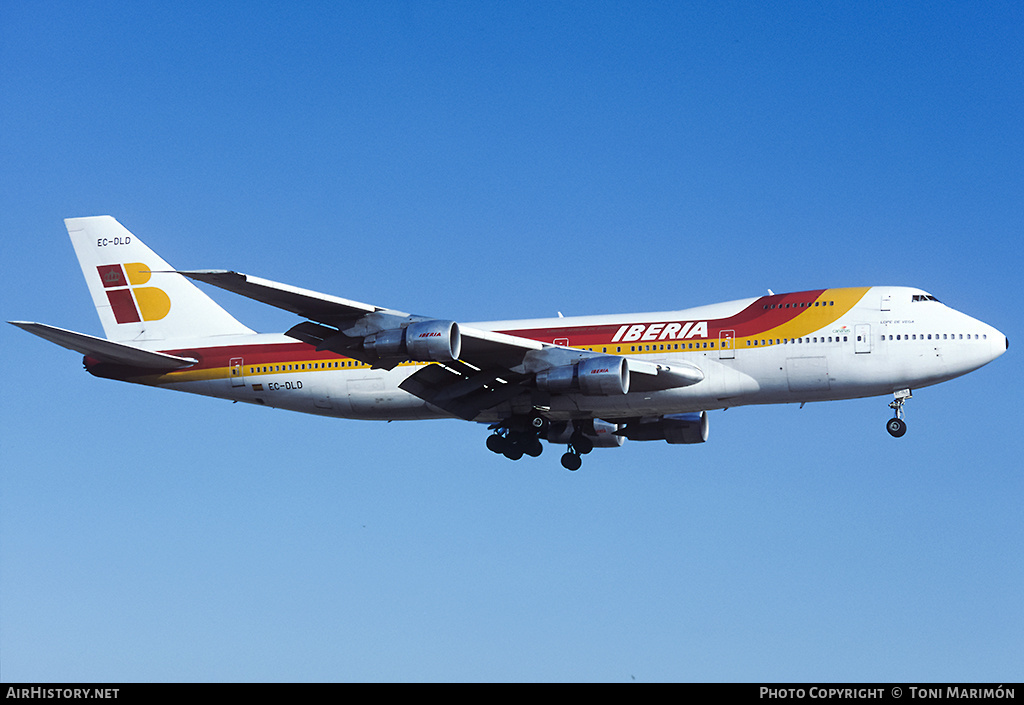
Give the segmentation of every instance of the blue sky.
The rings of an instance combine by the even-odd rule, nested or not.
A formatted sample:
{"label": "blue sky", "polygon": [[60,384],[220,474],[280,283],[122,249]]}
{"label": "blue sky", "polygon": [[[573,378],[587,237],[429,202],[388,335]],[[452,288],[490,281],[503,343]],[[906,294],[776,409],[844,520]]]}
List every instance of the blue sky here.
{"label": "blue sky", "polygon": [[[918,286],[1019,341],[1024,189],[1024,11],[1018,3],[217,3],[63,3],[6,1],[0,5],[0,232],[4,239],[3,316],[101,334],[61,219],[111,213],[177,268],[231,268],[362,301],[464,321],[670,309],[804,288],[890,284]],[[916,392],[906,409],[910,432],[898,442],[884,433],[888,399],[714,411],[709,443],[687,448],[644,442],[592,453],[577,474],[561,469],[556,448],[514,464],[485,450],[485,428],[453,421],[386,424],[316,418],[98,380],[83,372],[78,356],[4,325],[0,338],[7,373],[0,413],[0,678],[9,681],[524,680],[677,681],[1020,681],[1024,676],[1024,580],[1018,352],[959,380]],[[213,297],[258,331],[283,331],[294,318],[216,290]]]}

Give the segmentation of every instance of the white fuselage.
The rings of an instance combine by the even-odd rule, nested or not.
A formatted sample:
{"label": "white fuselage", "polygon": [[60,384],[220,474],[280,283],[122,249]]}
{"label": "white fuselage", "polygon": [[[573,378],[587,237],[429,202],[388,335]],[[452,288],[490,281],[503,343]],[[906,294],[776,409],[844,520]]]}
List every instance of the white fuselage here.
{"label": "white fuselage", "polygon": [[[704,372],[704,380],[687,387],[607,396],[553,395],[545,413],[552,421],[579,418],[621,419],[700,411],[752,404],[795,403],[865,397],[924,387],[963,375],[995,359],[1007,349],[1007,340],[997,329],[940,303],[921,290],[902,287],[873,287],[857,289],[832,289],[762,297],[671,312],[475,323],[470,326],[557,344],[653,362],[689,362]],[[279,334],[259,334],[174,342],[172,350],[154,343],[151,348],[201,360],[193,369],[130,378],[91,368],[94,373],[184,391],[297,411],[349,418],[385,420],[439,418],[452,416],[399,388],[400,382],[427,363],[407,363],[390,370],[377,369],[330,352],[317,352],[313,347]],[[491,422],[530,410],[505,403],[484,411],[476,420]]]}

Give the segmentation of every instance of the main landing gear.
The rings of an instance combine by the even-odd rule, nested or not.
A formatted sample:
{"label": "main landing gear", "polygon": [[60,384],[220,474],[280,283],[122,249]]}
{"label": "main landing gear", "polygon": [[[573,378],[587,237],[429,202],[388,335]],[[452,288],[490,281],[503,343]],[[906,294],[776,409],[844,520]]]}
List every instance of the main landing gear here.
{"label": "main landing gear", "polygon": [[[566,424],[562,422],[551,429],[551,423],[537,411],[525,416],[512,418],[492,426],[493,434],[488,437],[486,444],[488,449],[497,454],[503,455],[511,460],[519,460],[525,455],[536,457],[542,454],[543,447],[540,439],[548,437],[549,431],[553,430],[552,441],[556,435],[564,438]],[[561,457],[561,465],[572,472],[578,470],[582,464],[581,456],[590,453],[594,447],[594,442],[583,433],[583,429],[576,427],[568,437],[567,451]]]}
{"label": "main landing gear", "polygon": [[567,469],[571,471],[576,471],[581,467],[582,461],[581,456],[590,453],[593,449],[594,445],[592,441],[588,438],[579,430],[575,430],[570,436],[567,451],[561,458],[561,464]]}
{"label": "main landing gear", "polygon": [[907,425],[903,419],[903,406],[907,399],[912,398],[911,389],[904,389],[894,393],[894,400],[890,402],[889,407],[894,410],[894,417],[887,422],[887,430],[891,436],[898,438],[903,436],[907,430]]}
{"label": "main landing gear", "polygon": [[504,455],[511,460],[518,460],[525,455],[536,457],[542,453],[543,447],[538,437],[506,430],[504,434],[496,433],[488,437],[486,445],[488,449],[495,453]]}
{"label": "main landing gear", "polygon": [[549,421],[538,413],[532,413],[524,417],[513,418],[491,427],[495,432],[487,440],[486,444],[488,449],[495,453],[504,455],[511,460],[519,460],[524,455],[535,457],[541,455],[543,448],[540,438],[548,431]]}

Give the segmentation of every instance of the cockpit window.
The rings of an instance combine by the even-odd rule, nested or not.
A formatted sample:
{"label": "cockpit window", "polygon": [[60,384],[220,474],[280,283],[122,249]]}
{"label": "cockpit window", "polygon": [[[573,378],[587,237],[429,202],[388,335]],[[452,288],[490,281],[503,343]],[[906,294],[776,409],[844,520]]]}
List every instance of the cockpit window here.
{"label": "cockpit window", "polygon": [[912,302],[925,301],[929,301],[940,302],[935,297],[928,294],[923,294],[919,295],[912,295]]}

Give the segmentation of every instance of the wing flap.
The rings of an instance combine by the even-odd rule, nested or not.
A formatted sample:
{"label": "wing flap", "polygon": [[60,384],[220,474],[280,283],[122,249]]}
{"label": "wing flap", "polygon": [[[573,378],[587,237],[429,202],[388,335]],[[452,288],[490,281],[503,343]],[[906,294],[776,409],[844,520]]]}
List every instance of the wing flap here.
{"label": "wing flap", "polygon": [[435,406],[466,420],[473,420],[483,411],[521,395],[529,393],[528,389],[519,384],[519,377],[499,368],[482,369],[460,362],[431,364],[419,370],[401,383],[400,388]]}
{"label": "wing flap", "polygon": [[149,369],[164,370],[178,369],[196,364],[197,360],[143,349],[123,343],[116,342],[40,323],[19,321],[8,321],[13,325],[67,349],[75,351],[103,362]]}

